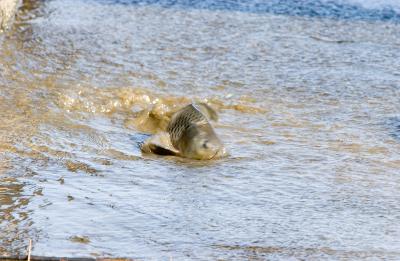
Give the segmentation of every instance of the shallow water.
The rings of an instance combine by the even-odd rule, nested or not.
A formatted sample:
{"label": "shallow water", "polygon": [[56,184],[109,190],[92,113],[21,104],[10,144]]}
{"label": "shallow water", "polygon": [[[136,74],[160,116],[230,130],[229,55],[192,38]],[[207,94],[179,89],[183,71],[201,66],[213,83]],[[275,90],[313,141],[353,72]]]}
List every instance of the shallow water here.
{"label": "shallow water", "polygon": [[[384,1],[367,1],[362,7],[354,0],[347,5],[342,1],[323,1],[318,5],[308,3],[303,14],[289,1],[271,1],[280,4],[266,9],[265,5],[235,5],[222,1],[207,1],[196,4],[180,1],[83,1],[54,0],[25,2],[12,29],[0,39],[0,255],[25,254],[29,239],[33,239],[33,254],[53,256],[103,256],[187,260],[297,259],[396,260],[400,258],[400,156],[400,90],[400,31],[398,7],[388,8]],[[214,127],[232,155],[225,159],[207,162],[142,155],[137,145],[168,121],[168,112],[186,104],[192,100],[206,101],[218,111],[220,120]],[[352,15],[338,15],[337,8],[357,12]]]}

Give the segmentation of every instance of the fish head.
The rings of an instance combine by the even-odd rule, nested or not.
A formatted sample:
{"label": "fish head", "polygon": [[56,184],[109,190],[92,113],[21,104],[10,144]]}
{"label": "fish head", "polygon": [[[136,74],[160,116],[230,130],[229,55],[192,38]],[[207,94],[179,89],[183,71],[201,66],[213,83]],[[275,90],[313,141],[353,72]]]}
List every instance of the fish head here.
{"label": "fish head", "polygon": [[194,159],[205,160],[219,158],[226,156],[227,154],[225,147],[217,136],[212,128],[209,124],[203,124],[199,125],[192,126],[193,129],[190,132],[194,135],[187,141],[190,141],[186,144],[186,148],[184,152],[185,156]]}

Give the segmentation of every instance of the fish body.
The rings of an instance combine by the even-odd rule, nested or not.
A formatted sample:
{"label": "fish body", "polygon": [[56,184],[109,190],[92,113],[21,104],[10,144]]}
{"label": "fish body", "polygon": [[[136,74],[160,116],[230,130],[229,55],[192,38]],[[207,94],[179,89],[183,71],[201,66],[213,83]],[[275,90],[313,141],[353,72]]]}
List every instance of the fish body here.
{"label": "fish body", "polygon": [[217,119],[217,114],[213,109],[204,103],[199,103],[197,104],[190,104],[174,113],[167,127],[166,132],[161,133],[152,138],[142,146],[142,151],[147,152],[151,152],[162,155],[173,155],[200,160],[204,160],[223,157],[227,155],[226,149],[225,148],[215,132],[208,119]]}

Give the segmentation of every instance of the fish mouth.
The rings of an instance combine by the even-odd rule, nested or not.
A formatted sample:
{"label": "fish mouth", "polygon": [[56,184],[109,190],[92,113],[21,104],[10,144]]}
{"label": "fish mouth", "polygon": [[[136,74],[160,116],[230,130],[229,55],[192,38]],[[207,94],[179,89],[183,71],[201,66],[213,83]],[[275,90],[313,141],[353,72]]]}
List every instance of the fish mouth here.
{"label": "fish mouth", "polygon": [[209,160],[214,159],[217,155],[219,151],[220,150],[216,151],[216,152],[213,156],[209,158]]}
{"label": "fish mouth", "polygon": [[223,148],[218,150],[217,150],[213,156],[208,159],[210,160],[216,158],[218,154],[220,154],[221,151],[221,157],[225,156],[226,155],[226,151],[225,148]]}

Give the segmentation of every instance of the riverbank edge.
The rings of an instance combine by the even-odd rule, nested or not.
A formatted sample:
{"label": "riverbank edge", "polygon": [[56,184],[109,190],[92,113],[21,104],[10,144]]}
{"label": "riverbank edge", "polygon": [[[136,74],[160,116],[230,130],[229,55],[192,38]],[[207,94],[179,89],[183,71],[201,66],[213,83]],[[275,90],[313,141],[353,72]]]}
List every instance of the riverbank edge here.
{"label": "riverbank edge", "polygon": [[20,5],[21,1],[22,0],[1,0],[0,3],[0,33],[4,31],[9,27],[13,20],[15,16],[17,10]]}
{"label": "riverbank edge", "polygon": [[128,258],[110,258],[112,257],[107,258],[77,257],[57,257],[37,256],[30,256],[28,260],[28,258],[28,256],[0,256],[0,261],[24,261],[29,260],[32,261],[133,261],[136,259]]}

